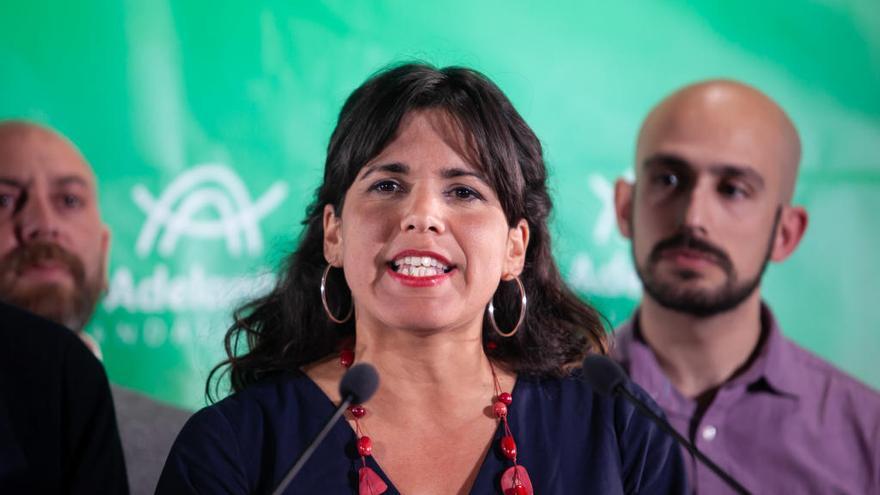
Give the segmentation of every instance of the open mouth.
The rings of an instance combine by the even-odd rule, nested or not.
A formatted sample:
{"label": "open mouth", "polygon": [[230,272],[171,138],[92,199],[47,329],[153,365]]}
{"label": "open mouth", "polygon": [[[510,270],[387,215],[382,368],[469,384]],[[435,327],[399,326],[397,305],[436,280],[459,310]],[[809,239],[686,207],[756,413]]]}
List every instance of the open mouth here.
{"label": "open mouth", "polygon": [[454,266],[432,256],[401,256],[391,261],[389,265],[394,272],[404,276],[420,278],[436,277],[451,272]]}

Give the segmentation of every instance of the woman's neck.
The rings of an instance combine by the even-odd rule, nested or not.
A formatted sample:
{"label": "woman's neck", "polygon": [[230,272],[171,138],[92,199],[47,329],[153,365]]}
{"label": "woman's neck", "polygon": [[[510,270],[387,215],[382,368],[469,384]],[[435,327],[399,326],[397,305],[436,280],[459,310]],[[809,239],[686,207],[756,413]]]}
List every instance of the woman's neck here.
{"label": "woman's neck", "polygon": [[[365,325],[358,328],[355,350],[355,362],[368,362],[379,370],[381,385],[375,401],[390,405],[401,403],[402,407],[432,404],[436,407],[449,407],[452,411],[475,402],[490,404],[494,390],[493,369],[483,347],[481,327],[446,329],[442,331],[426,333],[400,329],[374,328]],[[495,367],[502,388],[509,390],[513,384],[513,375]]]}
{"label": "woman's neck", "polygon": [[[366,362],[376,367],[380,377],[380,387],[371,402],[382,408],[403,408],[399,411],[431,404],[435,408],[440,407],[455,410],[476,402],[491,405],[494,390],[493,367],[484,351],[481,327],[469,328],[452,328],[434,332],[387,328],[358,322],[354,349],[355,363]],[[344,371],[338,359],[335,357],[303,368],[327,392],[333,392]],[[510,392],[515,382],[515,375],[496,365],[494,369],[502,389]],[[338,395],[327,393],[333,401],[339,401]]]}

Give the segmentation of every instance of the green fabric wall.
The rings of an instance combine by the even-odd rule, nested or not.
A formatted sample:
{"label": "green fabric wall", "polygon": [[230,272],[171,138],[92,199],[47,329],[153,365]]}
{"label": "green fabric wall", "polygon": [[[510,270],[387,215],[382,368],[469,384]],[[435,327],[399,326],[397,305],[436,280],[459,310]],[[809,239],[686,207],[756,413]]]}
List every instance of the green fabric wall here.
{"label": "green fabric wall", "polygon": [[688,82],[711,77],[737,78],[765,90],[788,110],[802,133],[804,155],[796,199],[812,214],[804,243],[790,260],[769,270],[763,290],[789,336],[877,388],[880,384],[880,367],[873,361],[880,348],[880,223],[875,217],[880,208],[880,12],[876,0],[542,2],[270,1],[245,2],[97,0],[75,2],[11,0],[0,3],[0,118],[25,117],[54,126],[80,145],[98,173],[103,214],[114,233],[110,267],[111,289],[88,330],[102,343],[110,380],[190,408],[202,405],[206,372],[221,358],[221,339],[236,301],[272,283],[272,268],[292,246],[306,205],[320,176],[326,144],[342,100],[366,77],[389,62],[417,59],[441,65],[468,65],[488,74],[511,98],[545,144],[557,209],[553,225],[557,258],[569,282],[619,324],[638,300],[639,288],[630,264],[628,244],[618,235],[611,216],[610,187],[615,178],[631,170],[635,132],[648,109],[667,93]]}

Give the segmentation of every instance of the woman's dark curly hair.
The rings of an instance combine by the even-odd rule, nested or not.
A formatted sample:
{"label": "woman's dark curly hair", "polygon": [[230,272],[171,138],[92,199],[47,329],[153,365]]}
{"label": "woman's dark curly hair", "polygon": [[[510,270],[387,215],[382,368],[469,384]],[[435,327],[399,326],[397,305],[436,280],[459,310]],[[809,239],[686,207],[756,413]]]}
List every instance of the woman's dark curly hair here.
{"label": "woman's dark curly hair", "polygon": [[[547,220],[553,206],[546,185],[547,176],[539,140],[498,87],[485,76],[471,69],[452,67],[439,69],[423,64],[406,64],[383,70],[366,81],[349,96],[342,109],[328,146],[323,181],[307,211],[296,251],[287,258],[276,286],[270,293],[242,306],[235,313],[235,321],[225,336],[226,359],[212,370],[206,390],[210,399],[212,379],[229,372],[232,390],[239,391],[269,374],[297,368],[330,355],[355,334],[354,319],[342,324],[332,323],[324,313],[318,287],[326,262],[323,253],[323,210],[328,203],[341,215],[343,198],[361,168],[381,152],[395,136],[402,118],[412,111],[437,110],[445,113],[464,134],[470,153],[499,198],[509,226],[525,218],[531,231],[521,278],[528,296],[527,314],[519,332],[509,339],[500,338],[484,320],[484,341],[495,341],[490,357],[515,372],[558,376],[580,363],[588,352],[607,353],[607,342],[600,315],[592,307],[577,298],[564,283],[552,255]],[[500,328],[511,329],[519,312],[518,291],[514,283],[501,283],[493,299]],[[341,270],[331,270],[327,299],[334,303],[334,315],[344,315],[351,301]],[[246,338],[247,349],[242,349],[242,337]]]}

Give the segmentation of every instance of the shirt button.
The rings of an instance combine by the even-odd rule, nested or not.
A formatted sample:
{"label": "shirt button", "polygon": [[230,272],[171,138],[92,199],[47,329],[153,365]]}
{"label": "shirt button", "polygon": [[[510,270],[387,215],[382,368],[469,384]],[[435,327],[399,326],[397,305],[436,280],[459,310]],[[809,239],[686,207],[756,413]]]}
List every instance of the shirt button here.
{"label": "shirt button", "polygon": [[701,433],[703,440],[710,441],[714,439],[717,433],[717,429],[713,426],[710,425],[703,428]]}

